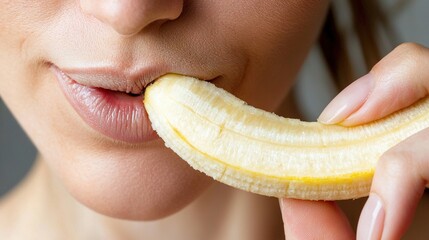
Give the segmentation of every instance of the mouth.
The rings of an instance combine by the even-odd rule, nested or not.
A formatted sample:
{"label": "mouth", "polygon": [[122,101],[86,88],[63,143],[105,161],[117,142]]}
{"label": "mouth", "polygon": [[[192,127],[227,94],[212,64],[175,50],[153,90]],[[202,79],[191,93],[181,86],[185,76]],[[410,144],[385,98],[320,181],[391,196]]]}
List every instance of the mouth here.
{"label": "mouth", "polygon": [[114,140],[130,143],[141,143],[157,139],[158,137],[152,128],[142,101],[145,87],[157,78],[162,75],[162,71],[147,71],[135,74],[129,74],[107,69],[86,69],[82,70],[74,69],[61,69],[52,63],[51,69],[56,77],[63,92],[68,100],[75,110],[85,123],[98,132]]}
{"label": "mouth", "polygon": [[157,68],[147,69],[143,69],[139,71],[124,71],[107,68],[72,69],[57,69],[67,77],[82,85],[95,88],[99,88],[118,92],[125,93],[131,96],[138,96],[142,94],[146,86],[161,76],[167,73],[166,69]]}
{"label": "mouth", "polygon": [[[161,76],[169,72],[166,68],[143,69],[142,71],[129,72],[119,71],[104,68],[86,69],[62,69],[52,63],[50,67],[57,79],[61,88],[67,99],[78,114],[85,123],[97,132],[114,140],[133,144],[151,141],[159,138],[152,127],[143,104],[144,91],[147,86]],[[218,79],[216,77],[207,81]]]}

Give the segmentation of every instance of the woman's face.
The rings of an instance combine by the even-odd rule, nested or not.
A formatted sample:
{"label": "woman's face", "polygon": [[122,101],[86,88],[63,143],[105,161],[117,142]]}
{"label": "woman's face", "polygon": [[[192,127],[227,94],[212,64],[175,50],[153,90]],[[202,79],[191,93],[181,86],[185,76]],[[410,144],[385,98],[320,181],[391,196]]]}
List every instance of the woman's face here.
{"label": "woman's face", "polygon": [[62,0],[12,1],[0,0],[0,95],[36,145],[45,160],[75,198],[97,211],[111,216],[132,219],[156,219],[170,214],[184,207],[209,186],[211,180],[192,169],[167,148],[152,130],[143,107],[141,93],[146,85],[161,75],[171,72],[194,76],[204,80],[210,80],[253,105],[273,111],[283,99],[320,28],[329,1],[311,0],[290,1],[278,0],[261,1],[257,0],[236,1],[222,0],[205,1],[157,0]]}

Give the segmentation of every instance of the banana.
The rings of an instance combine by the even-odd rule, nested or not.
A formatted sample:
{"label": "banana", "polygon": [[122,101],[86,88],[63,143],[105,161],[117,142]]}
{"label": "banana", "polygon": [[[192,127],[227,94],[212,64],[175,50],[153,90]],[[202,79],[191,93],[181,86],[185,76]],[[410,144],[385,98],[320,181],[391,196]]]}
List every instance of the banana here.
{"label": "banana", "polygon": [[394,145],[415,133],[429,126],[429,99],[422,100],[410,107],[395,113],[383,119],[359,126],[347,127],[336,125],[325,125],[315,122],[305,122],[295,119],[288,119],[253,107],[224,90],[219,88],[208,82],[180,75],[169,74],[162,77],[145,90],[144,103],[153,127],[168,147],[174,151],[194,168],[221,182],[236,188],[268,196],[283,197],[312,200],[330,200],[353,199],[368,195],[376,163],[382,154]]}

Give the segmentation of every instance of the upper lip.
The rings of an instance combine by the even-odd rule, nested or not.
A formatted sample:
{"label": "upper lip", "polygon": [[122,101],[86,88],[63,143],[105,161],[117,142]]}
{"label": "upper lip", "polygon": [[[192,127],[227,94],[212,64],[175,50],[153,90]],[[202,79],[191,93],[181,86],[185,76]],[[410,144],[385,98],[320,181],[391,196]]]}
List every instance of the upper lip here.
{"label": "upper lip", "polygon": [[167,73],[167,70],[163,68],[148,67],[135,70],[121,69],[114,67],[105,67],[83,68],[60,68],[58,67],[61,72],[73,80],[83,85],[111,90],[124,92],[132,94],[141,94],[144,90],[146,86],[161,76]]}

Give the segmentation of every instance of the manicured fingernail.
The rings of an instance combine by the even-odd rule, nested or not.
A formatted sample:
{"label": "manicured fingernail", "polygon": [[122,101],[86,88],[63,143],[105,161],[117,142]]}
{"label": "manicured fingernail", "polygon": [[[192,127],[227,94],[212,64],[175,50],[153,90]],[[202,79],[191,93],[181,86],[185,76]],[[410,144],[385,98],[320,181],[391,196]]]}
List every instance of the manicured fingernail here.
{"label": "manicured fingernail", "polygon": [[370,195],[361,213],[359,220],[357,231],[357,240],[376,240],[381,239],[383,228],[385,212],[381,199],[375,194],[370,194]]}
{"label": "manicured fingernail", "polygon": [[[285,220],[285,213],[284,215],[285,211],[285,207],[283,199],[279,198],[279,204],[281,212],[282,218],[282,220],[284,224],[286,223]],[[285,231],[287,230],[286,228]]]}
{"label": "manicured fingernail", "polygon": [[318,121],[325,124],[334,124],[338,123],[342,121],[355,112],[364,104],[372,90],[374,86],[374,82],[370,73],[353,82],[352,84],[347,87],[337,96],[333,99],[323,111],[319,117]]}
{"label": "manicured fingernail", "polygon": [[284,212],[284,208],[285,208],[283,199],[280,198],[279,200],[279,204],[282,214]]}

